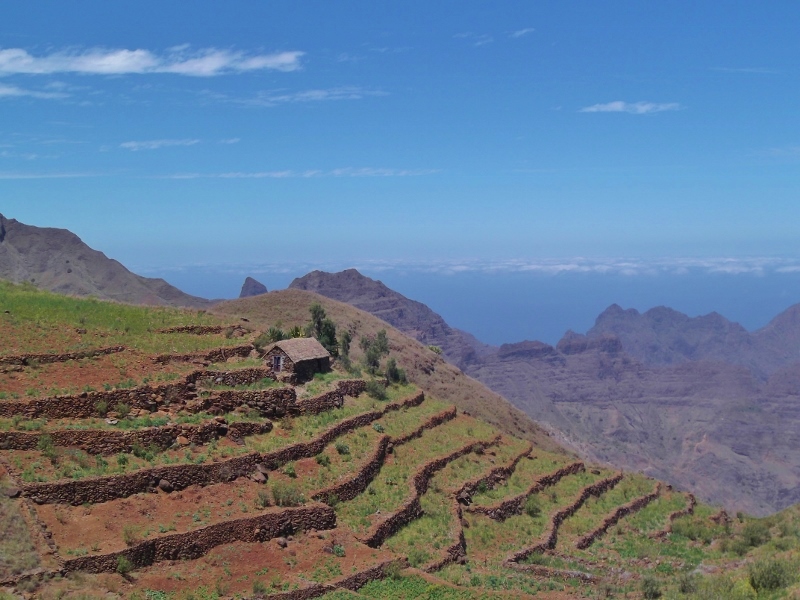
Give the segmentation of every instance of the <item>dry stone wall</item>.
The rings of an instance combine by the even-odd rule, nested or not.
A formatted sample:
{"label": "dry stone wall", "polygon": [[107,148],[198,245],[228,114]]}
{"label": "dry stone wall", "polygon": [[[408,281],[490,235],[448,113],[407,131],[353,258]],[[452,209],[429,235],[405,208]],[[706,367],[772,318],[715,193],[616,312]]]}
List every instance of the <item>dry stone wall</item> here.
{"label": "dry stone wall", "polygon": [[417,472],[412,479],[411,486],[411,496],[405,500],[399,509],[371,527],[369,531],[361,541],[371,547],[376,548],[382,545],[386,539],[398,531],[401,527],[422,515],[420,499],[427,491],[430,480],[435,473],[457,458],[474,451],[479,447],[485,449],[499,443],[502,437],[498,435],[490,440],[471,443],[447,455],[425,463]]}
{"label": "dry stone wall", "polygon": [[557,543],[558,531],[562,523],[580,509],[589,497],[598,497],[615,486],[623,477],[622,472],[616,475],[605,479],[583,488],[577,499],[570,505],[554,513],[551,519],[551,526],[549,531],[540,542],[510,555],[505,561],[506,566],[515,567],[518,562],[536,553],[540,553],[554,549]]}
{"label": "dry stone wall", "polygon": [[170,362],[202,362],[217,363],[224,362],[231,358],[246,358],[256,351],[252,344],[238,346],[226,347],[215,349],[204,353],[200,352],[180,354],[165,354],[159,355],[153,358],[154,362],[160,364],[166,364]]}
{"label": "dry stone wall", "polygon": [[483,484],[488,489],[492,489],[501,482],[509,478],[514,472],[520,460],[531,455],[533,447],[531,443],[522,453],[512,458],[508,464],[499,466],[492,469],[485,475],[463,484],[456,493],[456,498],[463,497],[470,498],[478,489]]}
{"label": "dry stone wall", "polygon": [[617,523],[624,517],[640,510],[657,498],[661,492],[661,483],[657,483],[654,490],[650,493],[635,499],[617,508],[610,514],[604,518],[600,526],[580,538],[576,543],[576,548],[580,550],[586,549],[593,544],[595,540],[605,534],[609,528]]}
{"label": "dry stone wall", "polygon": [[686,506],[682,509],[670,513],[667,519],[667,524],[663,529],[651,534],[650,537],[654,539],[664,539],[672,532],[672,524],[676,519],[693,514],[697,503],[696,498],[693,494],[688,493]]}
{"label": "dry stone wall", "polygon": [[451,517],[456,524],[458,533],[456,542],[444,550],[443,556],[426,564],[420,569],[426,572],[431,573],[435,572],[450,564],[465,561],[467,554],[467,549],[466,540],[462,523],[463,517],[461,505],[454,501],[451,505]]}
{"label": "dry stone wall", "polygon": [[368,583],[385,578],[391,569],[398,567],[404,567],[408,566],[404,559],[391,559],[377,565],[338,579],[326,584],[315,583],[306,588],[284,592],[280,592],[264,596],[255,596],[267,600],[309,600],[340,589],[356,591]]}
{"label": "dry stone wall", "polygon": [[392,439],[392,445],[396,446],[404,444],[414,439],[421,437],[426,430],[433,429],[444,423],[453,419],[457,416],[457,408],[454,406],[435,415],[428,420],[415,430],[403,436],[400,436]]}
{"label": "dry stone wall", "polygon": [[331,505],[336,502],[352,500],[365,491],[369,485],[380,471],[385,459],[389,436],[382,436],[379,441],[375,450],[364,466],[351,478],[314,494],[311,498]]}
{"label": "dry stone wall", "polygon": [[96,573],[116,571],[121,556],[127,559],[133,568],[141,568],[160,561],[197,559],[217,546],[234,542],[259,542],[304,530],[326,530],[336,527],[336,515],[331,507],[321,504],[314,506],[273,510],[259,516],[228,521],[184,533],[159,536],[142,542],[122,551],[101,555],[80,557],[64,561],[64,573],[79,571]]}
{"label": "dry stone wall", "polygon": [[237,422],[229,424],[217,421],[211,421],[198,425],[178,424],[124,431],[116,430],[57,430],[44,433],[10,432],[0,432],[0,449],[27,450],[35,450],[43,436],[48,436],[55,446],[79,448],[91,455],[108,455],[124,452],[131,452],[136,445],[147,448],[153,446],[163,449],[171,447],[179,436],[185,437],[190,443],[204,444],[225,435],[243,437],[270,432],[273,427],[272,423]]}
{"label": "dry stone wall", "polygon": [[468,508],[468,512],[484,514],[496,521],[502,521],[514,515],[521,514],[525,501],[527,497],[557,483],[563,477],[581,472],[585,470],[585,464],[579,461],[570,464],[546,475],[538,479],[527,491],[501,502],[499,504],[487,507],[481,506],[473,506]]}
{"label": "dry stone wall", "polygon": [[79,505],[85,503],[99,503],[151,490],[163,479],[169,482],[174,489],[182,489],[191,485],[207,485],[230,481],[242,476],[247,476],[254,472],[259,463],[272,470],[287,462],[315,456],[340,435],[369,424],[390,411],[418,405],[424,401],[424,392],[419,392],[401,401],[388,404],[380,411],[373,411],[347,419],[335,425],[310,442],[298,443],[264,455],[254,453],[210,464],[171,465],[144,469],[127,474],[48,483],[30,483],[21,485],[22,494],[33,499],[39,504],[52,503]]}
{"label": "dry stone wall", "polygon": [[127,349],[125,346],[115,346],[100,349],[60,354],[29,353],[18,355],[0,357],[0,366],[4,365],[15,366],[27,366],[33,363],[44,364],[48,364],[71,361],[123,352]]}
{"label": "dry stone wall", "polygon": [[330,410],[334,408],[340,408],[343,404],[345,396],[354,397],[358,396],[366,390],[366,381],[362,379],[354,379],[352,380],[342,380],[338,382],[335,390],[314,397],[297,403],[296,412],[300,414],[316,414]]}

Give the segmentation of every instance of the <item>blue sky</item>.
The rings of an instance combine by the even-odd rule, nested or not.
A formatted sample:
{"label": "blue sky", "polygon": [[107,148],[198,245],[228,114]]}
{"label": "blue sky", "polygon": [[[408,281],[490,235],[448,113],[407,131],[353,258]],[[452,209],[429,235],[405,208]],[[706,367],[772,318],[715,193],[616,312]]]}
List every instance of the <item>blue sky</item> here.
{"label": "blue sky", "polygon": [[479,2],[381,2],[21,2],[0,4],[0,213],[30,224],[70,228],[93,246],[141,271],[162,272],[188,265],[347,265],[370,262],[468,264],[516,260],[533,262],[574,257],[635,259],[755,257],[800,257],[800,223],[799,4],[795,2]]}

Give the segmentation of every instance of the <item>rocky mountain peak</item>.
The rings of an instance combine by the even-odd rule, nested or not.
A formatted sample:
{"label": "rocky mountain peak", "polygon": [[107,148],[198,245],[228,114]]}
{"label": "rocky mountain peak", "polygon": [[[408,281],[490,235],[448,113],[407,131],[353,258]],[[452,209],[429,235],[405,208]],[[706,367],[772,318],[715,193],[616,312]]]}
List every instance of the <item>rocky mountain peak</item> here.
{"label": "rocky mountain peak", "polygon": [[266,287],[260,282],[253,278],[248,276],[244,282],[240,292],[239,298],[243,298],[255,296],[267,293],[268,291]]}

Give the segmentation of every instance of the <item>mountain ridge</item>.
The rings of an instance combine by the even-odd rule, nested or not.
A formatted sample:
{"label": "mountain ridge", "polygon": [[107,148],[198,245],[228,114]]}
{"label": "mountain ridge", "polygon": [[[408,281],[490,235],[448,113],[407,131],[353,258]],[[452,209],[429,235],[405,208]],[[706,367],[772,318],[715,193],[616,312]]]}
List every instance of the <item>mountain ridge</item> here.
{"label": "mountain ridge", "polygon": [[212,301],[187,294],[162,279],[147,278],[134,274],[119,262],[88,246],[75,234],[68,230],[56,228],[42,228],[24,224],[0,214],[0,278],[16,282],[29,282],[49,291],[80,296],[94,296],[99,298],[136,304],[180,306],[205,308],[211,305]]}

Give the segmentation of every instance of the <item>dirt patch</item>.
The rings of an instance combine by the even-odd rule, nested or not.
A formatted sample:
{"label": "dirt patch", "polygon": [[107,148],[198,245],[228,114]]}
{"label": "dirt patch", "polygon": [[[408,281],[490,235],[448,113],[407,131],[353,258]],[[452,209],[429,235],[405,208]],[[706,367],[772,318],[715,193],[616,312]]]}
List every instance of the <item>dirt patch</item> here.
{"label": "dirt patch", "polygon": [[[238,594],[253,595],[254,584],[265,586],[268,593],[304,588],[315,582],[325,582],[363,570],[394,557],[385,550],[370,548],[360,543],[348,532],[335,530],[328,532],[309,532],[296,535],[283,549],[275,539],[262,543],[243,543],[220,546],[201,559],[176,563],[165,562],[134,573],[134,586],[140,590],[159,590],[167,592],[205,587],[227,596]],[[333,555],[334,546],[340,546],[345,556]]]}
{"label": "dirt patch", "polygon": [[217,484],[204,487],[194,486],[172,493],[140,494],[99,504],[82,506],[44,505],[36,508],[41,520],[45,522],[62,556],[80,556],[85,554],[106,553],[123,550],[130,545],[125,540],[135,543],[167,534],[187,532],[228,520],[260,514],[264,510],[257,503],[259,493],[268,494],[269,490],[263,485],[241,478],[230,484]]}
{"label": "dirt patch", "polygon": [[59,363],[48,364],[35,367],[26,367],[20,371],[0,372],[0,389],[9,400],[17,396],[21,399],[38,398],[77,393],[90,390],[100,390],[121,385],[141,385],[146,378],[152,383],[164,383],[177,380],[182,376],[197,368],[197,365],[178,363],[155,364],[150,356],[133,351],[128,350],[121,353]]}

